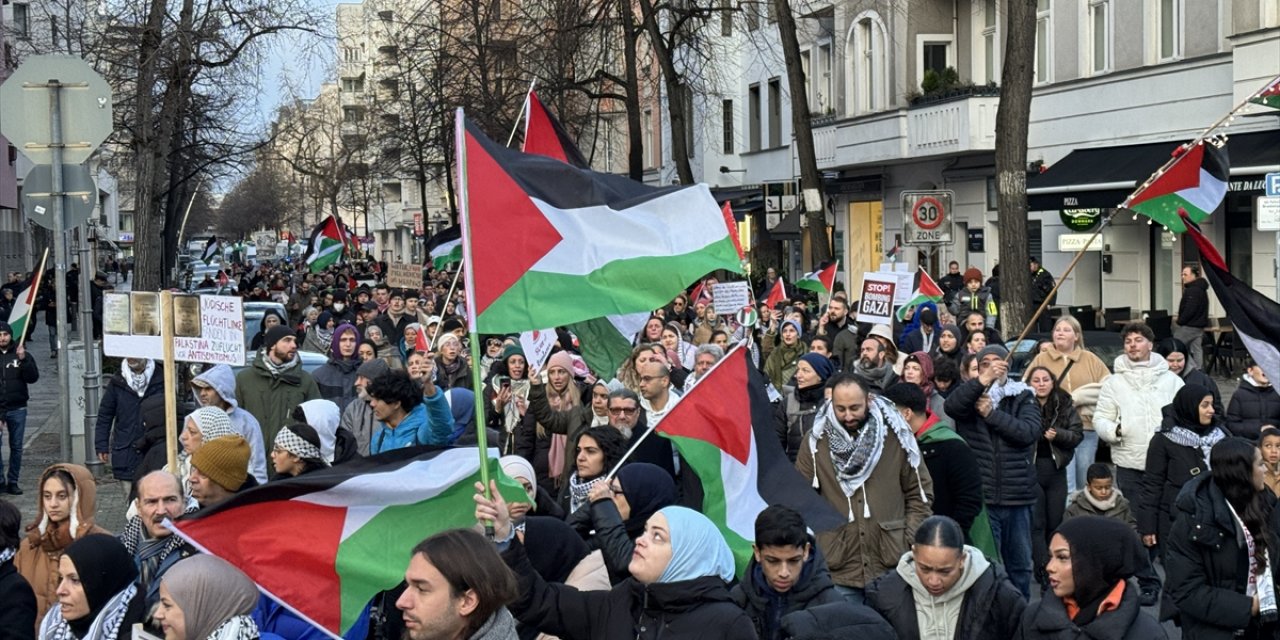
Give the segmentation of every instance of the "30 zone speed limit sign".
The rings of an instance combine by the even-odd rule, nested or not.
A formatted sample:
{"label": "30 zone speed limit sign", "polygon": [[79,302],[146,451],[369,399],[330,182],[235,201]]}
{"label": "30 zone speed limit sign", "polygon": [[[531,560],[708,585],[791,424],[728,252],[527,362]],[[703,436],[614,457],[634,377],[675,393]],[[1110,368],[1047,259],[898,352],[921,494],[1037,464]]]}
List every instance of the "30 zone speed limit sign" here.
{"label": "30 zone speed limit sign", "polygon": [[953,192],[948,190],[936,191],[903,191],[902,196],[902,208],[904,215],[904,243],[910,245],[922,245],[945,244],[952,242],[952,214]]}

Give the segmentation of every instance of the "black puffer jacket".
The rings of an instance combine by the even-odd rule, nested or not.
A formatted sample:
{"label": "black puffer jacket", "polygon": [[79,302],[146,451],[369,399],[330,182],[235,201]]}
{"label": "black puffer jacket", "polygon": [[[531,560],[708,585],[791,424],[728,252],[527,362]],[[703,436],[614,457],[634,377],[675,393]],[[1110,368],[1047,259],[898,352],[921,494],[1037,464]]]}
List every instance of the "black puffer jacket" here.
{"label": "black puffer jacket", "polygon": [[507,607],[521,623],[566,640],[622,639],[655,640],[752,640],[757,638],[749,616],[732,601],[724,581],[714,576],[669,583],[642,584],[630,578],[608,591],[583,592],[569,586],[545,582],[532,567],[521,543],[514,539],[501,556],[517,577],[519,597]]}
{"label": "black puffer jacket", "polygon": [[1068,616],[1062,600],[1050,593],[1040,600],[1028,606],[1023,615],[1021,629],[1016,637],[1022,640],[1157,640],[1166,639],[1167,635],[1162,626],[1153,618],[1141,611],[1139,600],[1139,589],[1135,580],[1130,580],[1126,584],[1124,593],[1117,609],[1103,613],[1082,627],[1076,625]]}
{"label": "black puffer jacket", "polygon": [[976,402],[986,392],[982,384],[975,378],[957,386],[945,403],[946,414],[955,421],[956,431],[964,438],[978,459],[983,476],[986,505],[992,506],[1022,506],[1035,504],[1037,479],[1034,464],[1035,446],[1042,433],[1040,409],[1030,389],[1002,399],[985,419],[975,409]]}
{"label": "black puffer jacket", "polygon": [[[999,565],[991,564],[964,595],[953,640],[981,640],[1013,637],[1026,604],[1021,595],[1009,581],[1005,572]],[[885,618],[902,639],[920,639],[919,625],[913,589],[894,568],[867,586],[866,596],[868,604]]]}
{"label": "black puffer jacket", "polygon": [[1180,326],[1203,328],[1207,327],[1209,323],[1209,313],[1208,284],[1204,278],[1197,278],[1183,286],[1183,292],[1179,305],[1177,321]]}
{"label": "black puffer jacket", "polygon": [[142,455],[133,445],[145,435],[141,406],[146,398],[157,395],[163,395],[164,387],[163,366],[157,362],[146,389],[141,397],[130,387],[121,374],[117,373],[111,377],[99,406],[94,436],[94,449],[96,453],[109,453],[113,476],[121,480],[133,480],[135,470],[142,461]]}
{"label": "black puffer jacket", "polygon": [[[1249,635],[1257,630],[1257,621],[1251,614],[1252,598],[1246,595],[1249,563],[1243,537],[1227,504],[1225,497],[1207,472],[1187,483],[1176,499],[1176,514],[1167,539],[1164,564],[1167,569],[1165,588],[1177,608],[1184,636],[1198,640],[1232,639],[1238,630],[1247,630],[1244,637],[1274,637],[1270,635]],[[1280,514],[1274,508],[1275,500],[1268,491],[1262,491],[1272,504],[1272,513],[1268,526],[1270,532],[1269,549],[1279,549]],[[1277,554],[1270,554],[1273,575],[1278,571]]]}
{"label": "black puffer jacket", "polygon": [[28,390],[28,385],[36,383],[39,379],[38,368],[34,357],[29,354],[24,358],[19,360],[16,353],[16,343],[11,343],[7,349],[0,351],[0,410],[6,411],[25,408],[29,399]]}
{"label": "black puffer jacket", "polygon": [[27,580],[17,572],[12,559],[0,564],[0,604],[0,632],[0,640],[35,640],[36,612],[37,608],[35,595]]}
{"label": "black puffer jacket", "polygon": [[782,637],[780,633],[783,624],[792,614],[820,605],[846,602],[843,597],[837,592],[815,541],[810,539],[811,554],[801,570],[801,574],[791,589],[779,598],[781,606],[773,611],[769,610],[770,598],[762,590],[769,589],[760,566],[753,556],[749,562],[744,580],[732,589],[731,596],[736,604],[743,609],[752,620],[757,636],[762,640],[775,640]]}
{"label": "black puffer jacket", "polygon": [[[1156,534],[1158,541],[1164,541],[1169,532],[1175,512],[1174,504],[1182,488],[1188,481],[1210,470],[1202,450],[1177,444],[1169,438],[1169,431],[1177,424],[1170,407],[1165,407],[1165,421],[1160,432],[1153,436],[1148,446],[1145,471],[1142,477],[1142,490],[1134,502],[1135,515],[1138,523],[1138,531],[1141,535]],[[1227,434],[1222,424],[1218,423],[1209,428]]]}
{"label": "black puffer jacket", "polygon": [[1280,424],[1280,393],[1271,385],[1259,387],[1247,375],[1241,380],[1237,389],[1232,395],[1227,411],[1226,425],[1232,434],[1250,439],[1256,442],[1260,436],[1260,427],[1265,424]]}
{"label": "black puffer jacket", "polygon": [[[1083,439],[1083,428],[1082,421],[1069,393],[1055,387],[1047,403],[1041,406],[1042,427],[1041,435],[1052,428],[1056,430],[1055,436],[1048,444],[1050,453],[1058,470],[1062,470],[1072,461],[1075,449]],[[1037,453],[1042,443],[1037,440]]]}

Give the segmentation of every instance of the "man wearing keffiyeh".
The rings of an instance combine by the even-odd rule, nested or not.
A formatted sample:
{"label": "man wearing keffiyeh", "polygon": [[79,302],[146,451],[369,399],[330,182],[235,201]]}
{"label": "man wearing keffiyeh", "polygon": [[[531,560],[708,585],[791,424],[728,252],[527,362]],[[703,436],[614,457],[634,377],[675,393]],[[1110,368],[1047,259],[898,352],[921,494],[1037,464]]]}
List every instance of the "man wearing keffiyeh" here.
{"label": "man wearing keffiyeh", "polygon": [[119,480],[129,481],[134,479],[134,471],[141,462],[141,454],[132,445],[144,435],[141,405],[146,398],[163,393],[164,387],[163,367],[153,360],[141,358],[125,358],[119,373],[111,377],[98,408],[94,437],[94,446],[98,459],[105,463],[110,462],[113,476]]}
{"label": "man wearing keffiyeh", "polygon": [[140,478],[136,484],[136,504],[138,515],[130,518],[119,538],[133,557],[139,571],[137,583],[140,591],[146,598],[146,610],[150,611],[159,599],[159,579],[176,562],[196,552],[162,523],[166,520],[173,520],[184,514],[199,510],[194,500],[184,500],[181,484],[178,477],[166,471],[155,471]]}
{"label": "man wearing keffiyeh", "polygon": [[932,482],[911,429],[890,401],[869,393],[864,382],[852,374],[842,373],[830,379],[831,398],[819,408],[806,444],[801,447],[795,467],[834,508],[847,515],[848,523],[836,530],[817,534],[818,545],[827,559],[832,579],[845,598],[861,604],[864,585],[893,567],[909,546],[918,525],[931,515]]}

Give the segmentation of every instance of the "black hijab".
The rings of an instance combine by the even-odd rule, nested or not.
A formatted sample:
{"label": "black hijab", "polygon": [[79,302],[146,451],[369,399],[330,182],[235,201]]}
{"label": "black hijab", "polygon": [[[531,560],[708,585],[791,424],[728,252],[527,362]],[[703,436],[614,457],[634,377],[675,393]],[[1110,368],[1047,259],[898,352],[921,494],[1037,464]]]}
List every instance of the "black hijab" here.
{"label": "black hijab", "polygon": [[106,534],[91,534],[74,542],[66,548],[65,553],[73,563],[82,584],[90,611],[86,616],[68,623],[77,636],[82,636],[97,617],[109,600],[136,580],[137,571],[132,557],[124,545],[116,537]]}
{"label": "black hijab", "polygon": [[525,535],[523,543],[531,565],[544,580],[550,583],[563,583],[575,567],[590,551],[587,545],[571,526],[557,518],[542,516],[528,516],[525,520]]}
{"label": "black hijab", "polygon": [[1177,391],[1172,403],[1177,424],[1202,435],[1214,426],[1212,421],[1208,426],[1200,424],[1199,406],[1204,397],[1213,397],[1212,392],[1205,387],[1194,383],[1185,385]]}
{"label": "black hijab", "polygon": [[1069,543],[1073,578],[1075,589],[1073,598],[1079,606],[1079,611],[1073,621],[1078,627],[1087,624],[1097,617],[1099,607],[1118,582],[1129,579],[1148,562],[1147,551],[1131,527],[1118,520],[1096,516],[1080,516],[1066,521],[1055,531]]}
{"label": "black hijab", "polygon": [[676,503],[677,493],[674,481],[669,473],[660,467],[651,463],[633,462],[620,467],[615,475],[630,508],[631,512],[624,525],[629,536],[633,538],[643,532],[645,524],[650,517],[659,510]]}

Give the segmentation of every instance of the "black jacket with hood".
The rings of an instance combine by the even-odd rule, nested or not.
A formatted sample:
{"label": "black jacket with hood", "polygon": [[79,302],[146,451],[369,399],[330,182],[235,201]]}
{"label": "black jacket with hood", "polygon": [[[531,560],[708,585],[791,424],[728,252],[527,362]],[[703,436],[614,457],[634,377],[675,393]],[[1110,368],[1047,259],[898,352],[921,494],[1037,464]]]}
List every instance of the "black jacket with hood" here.
{"label": "black jacket with hood", "polygon": [[1129,580],[1117,609],[1101,614],[1083,626],[1078,626],[1069,618],[1063,601],[1049,592],[1040,601],[1030,604],[1024,612],[1020,631],[1016,637],[1021,640],[1159,640],[1167,638],[1166,632],[1155,619],[1141,611],[1138,586],[1135,580]]}
{"label": "black jacket with hood", "polygon": [[[785,636],[781,635],[783,624],[792,614],[821,605],[847,602],[836,590],[816,542],[810,538],[810,553],[795,584],[785,594],[776,594],[766,581],[761,567],[754,557],[750,559],[746,572],[746,578],[732,589],[731,596],[736,604],[744,610],[751,619],[758,637],[762,640],[776,640]],[[771,602],[776,602],[777,606],[770,608]]]}
{"label": "black jacket with hood", "polygon": [[1241,379],[1237,389],[1232,395],[1226,413],[1226,425],[1232,434],[1258,442],[1260,436],[1261,426],[1265,424],[1276,424],[1280,427],[1280,394],[1273,385],[1258,386],[1247,373]]}
{"label": "black jacket with hood", "polygon": [[[1005,572],[998,564],[990,563],[969,587],[963,596],[953,640],[984,640],[988,638],[1010,638],[1017,631],[1020,618],[1026,606],[1021,594],[1009,581]],[[914,590],[896,568],[887,572],[866,587],[867,603],[888,621],[900,638],[914,640],[921,637]],[[973,547],[966,547],[966,553],[982,553]]]}

